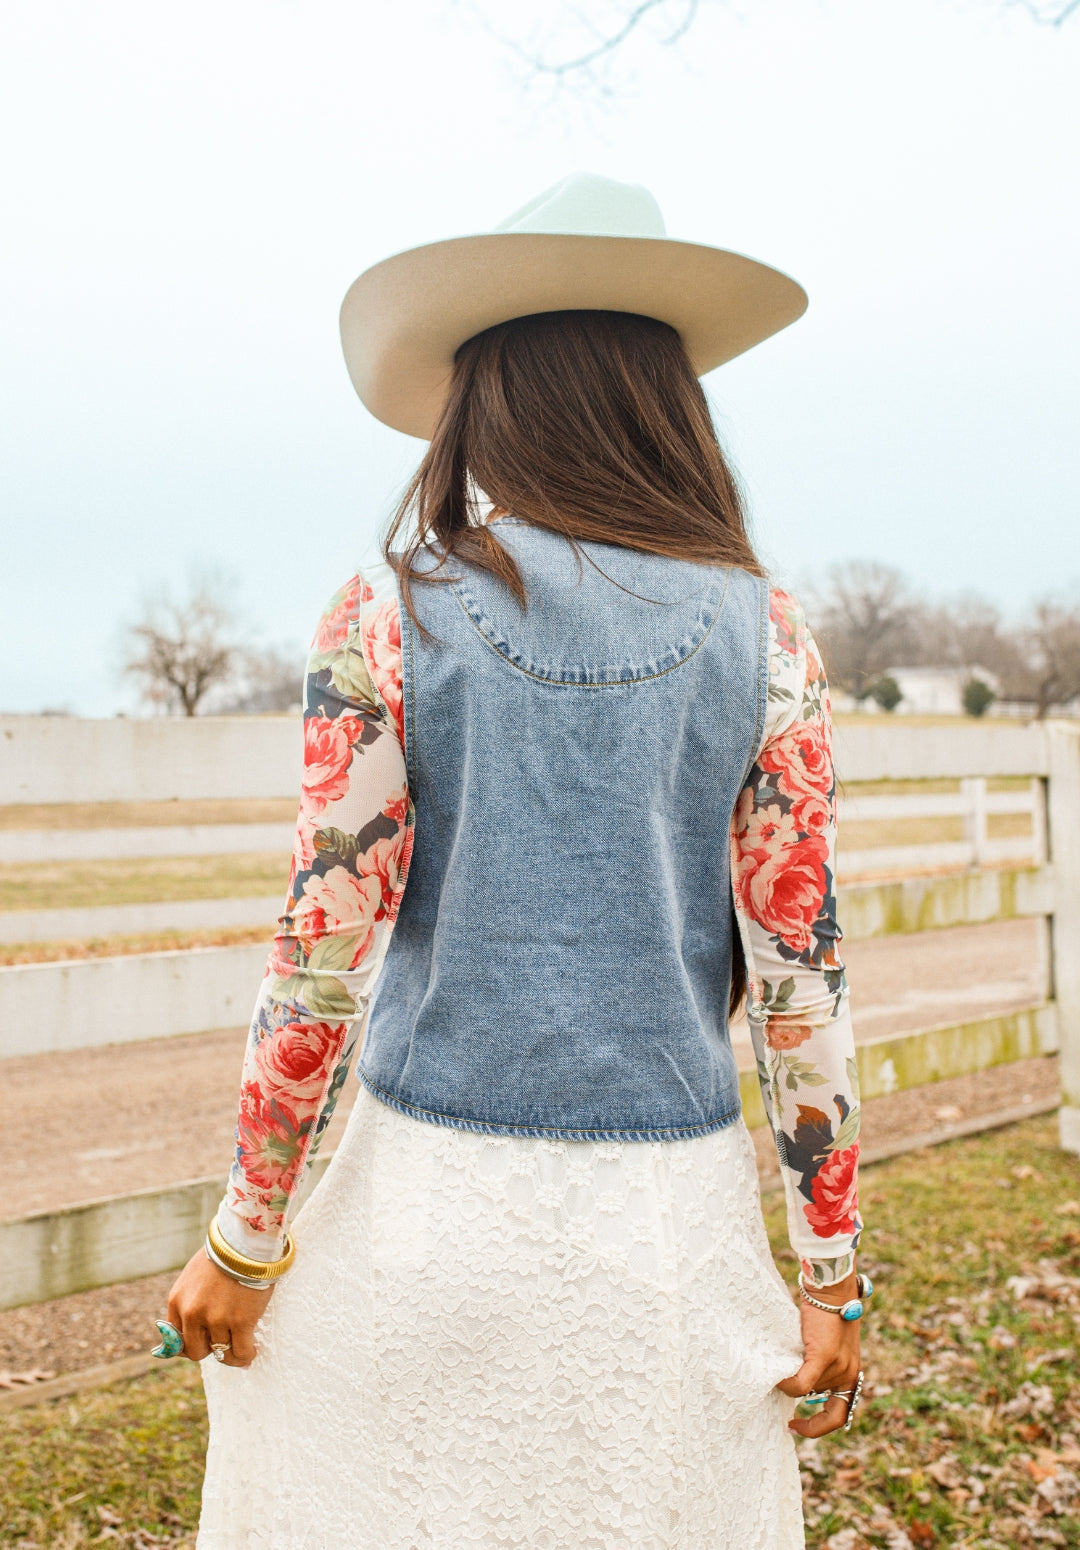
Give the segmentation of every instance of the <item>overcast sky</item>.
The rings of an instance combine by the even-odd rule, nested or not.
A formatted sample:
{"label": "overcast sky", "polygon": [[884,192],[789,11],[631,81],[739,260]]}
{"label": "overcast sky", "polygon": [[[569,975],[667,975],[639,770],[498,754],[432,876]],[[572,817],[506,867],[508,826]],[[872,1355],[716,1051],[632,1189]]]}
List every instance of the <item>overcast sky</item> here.
{"label": "overcast sky", "polygon": [[[0,320],[3,588],[0,710],[109,714],[133,703],[117,672],[119,632],[148,592],[201,570],[229,577],[239,609],[263,642],[299,650],[325,601],[374,544],[421,446],[377,425],[354,398],[341,358],[335,318],[353,276],[388,252],[489,226],[571,170],[585,169],[647,184],[660,200],[671,235],[736,248],[793,273],[810,292],[803,321],[707,380],[720,426],[750,492],[758,545],[778,576],[799,582],[853,556],[900,565],[928,595],[978,589],[1011,609],[1080,577],[1078,407],[1080,23],[1046,28],[1005,0],[711,0],[678,50],[644,34],[623,56],[607,98],[530,90],[510,48],[483,24],[485,13],[511,39],[573,49],[582,38],[545,21],[566,8],[527,0],[386,5],[360,0],[195,0],[171,10],[134,0],[6,0],[0,21],[0,133],[3,137]],[[615,0],[581,0],[598,22],[619,15]]]}

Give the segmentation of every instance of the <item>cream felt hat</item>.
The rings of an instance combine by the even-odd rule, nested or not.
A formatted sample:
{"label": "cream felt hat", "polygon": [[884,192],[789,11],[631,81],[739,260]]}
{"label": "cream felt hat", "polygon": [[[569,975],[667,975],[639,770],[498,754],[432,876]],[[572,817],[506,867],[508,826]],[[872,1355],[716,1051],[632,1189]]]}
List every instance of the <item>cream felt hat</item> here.
{"label": "cream felt hat", "polygon": [[544,192],[489,233],[450,239],[408,250],[375,264],[354,282],[343,301],[340,323],[345,359],[354,388],[370,412],[391,427],[417,437],[431,438],[444,402],[456,350],[470,337],[500,322],[543,311],[591,309],[637,313],[662,320],[677,329],[699,376],[730,360],[796,320],[808,306],[806,292],[786,274],[734,252],[668,238],[660,208],[647,189],[591,174],[574,174]]}

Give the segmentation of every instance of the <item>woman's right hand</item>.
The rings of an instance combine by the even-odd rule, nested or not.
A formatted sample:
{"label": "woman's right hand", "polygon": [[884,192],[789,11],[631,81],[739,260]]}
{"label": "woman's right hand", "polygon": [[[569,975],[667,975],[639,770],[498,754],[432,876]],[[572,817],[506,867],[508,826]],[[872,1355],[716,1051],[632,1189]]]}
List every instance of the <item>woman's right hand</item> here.
{"label": "woman's right hand", "polygon": [[249,1367],[256,1356],[255,1327],[266,1308],[274,1289],[273,1284],[264,1290],[244,1286],[214,1264],[201,1248],[185,1266],[171,1289],[167,1318],[182,1334],[184,1344],[182,1354],[190,1360],[201,1361],[211,1354],[211,1344],[228,1345],[224,1359],[226,1366]]}

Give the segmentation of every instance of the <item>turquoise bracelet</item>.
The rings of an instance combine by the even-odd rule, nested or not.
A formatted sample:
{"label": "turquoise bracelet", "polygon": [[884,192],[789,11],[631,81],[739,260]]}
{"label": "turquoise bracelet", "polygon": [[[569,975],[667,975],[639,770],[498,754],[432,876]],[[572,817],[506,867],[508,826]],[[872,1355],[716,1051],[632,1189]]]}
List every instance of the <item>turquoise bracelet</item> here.
{"label": "turquoise bracelet", "polygon": [[859,1296],[840,1305],[829,1304],[814,1297],[807,1291],[800,1271],[798,1282],[802,1299],[815,1308],[839,1315],[844,1320],[850,1322],[860,1319],[866,1311],[865,1303],[872,1295],[874,1290],[872,1282],[868,1276],[860,1273],[856,1277]]}

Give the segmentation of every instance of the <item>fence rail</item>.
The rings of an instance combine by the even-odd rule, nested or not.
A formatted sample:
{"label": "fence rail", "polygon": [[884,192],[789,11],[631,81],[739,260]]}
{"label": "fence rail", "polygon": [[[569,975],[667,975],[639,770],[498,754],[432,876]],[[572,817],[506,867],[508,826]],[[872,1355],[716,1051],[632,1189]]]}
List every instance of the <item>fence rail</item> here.
{"label": "fence rail", "polygon": [[67,830],[0,830],[0,863],[80,861],[106,859],[132,859],[181,856],[207,856],[267,852],[291,853],[295,832],[295,823],[255,823],[179,826],[149,826],[126,828],[91,828]]}
{"label": "fence rail", "polygon": [[[996,866],[1021,861],[1037,866],[1045,860],[1046,836],[1044,781],[1032,778],[1022,790],[990,791],[985,777],[961,779],[956,793],[936,793],[864,794],[841,797],[838,807],[841,841],[837,871],[843,878],[904,871],[945,871]],[[963,839],[930,843],[913,842],[856,849],[845,849],[842,841],[845,825],[856,822],[881,824],[942,818],[962,820]],[[999,816],[1027,817],[1027,834],[998,836],[989,834],[989,818]]]}

